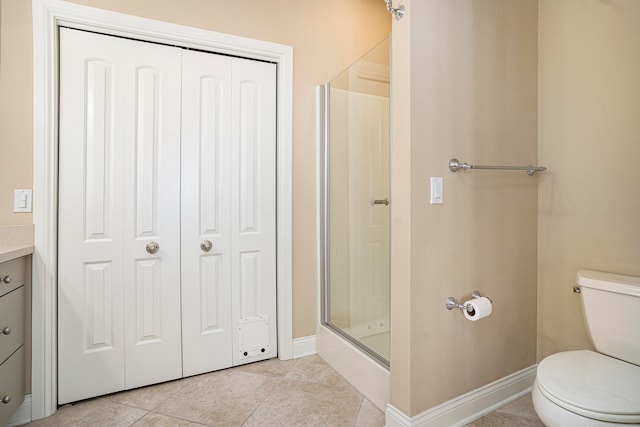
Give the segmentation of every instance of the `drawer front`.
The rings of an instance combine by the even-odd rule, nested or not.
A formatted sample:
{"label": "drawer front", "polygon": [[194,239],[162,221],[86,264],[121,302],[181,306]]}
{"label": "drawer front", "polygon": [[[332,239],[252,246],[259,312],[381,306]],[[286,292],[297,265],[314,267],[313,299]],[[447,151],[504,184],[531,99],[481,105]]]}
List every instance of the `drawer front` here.
{"label": "drawer front", "polygon": [[[25,284],[26,266],[26,257],[20,257],[0,264],[0,296],[4,295],[9,292]],[[8,276],[10,277],[10,283],[6,283],[3,279]]]}
{"label": "drawer front", "polygon": [[[25,359],[24,346],[23,346],[0,366],[0,426],[4,426],[17,409],[20,407],[24,400],[25,364]],[[6,395],[11,400],[7,403],[3,403],[3,399],[7,400]]]}
{"label": "drawer front", "polygon": [[2,363],[24,343],[24,339],[25,329],[24,325],[25,321],[25,287],[23,286],[1,297],[0,298],[0,363]]}

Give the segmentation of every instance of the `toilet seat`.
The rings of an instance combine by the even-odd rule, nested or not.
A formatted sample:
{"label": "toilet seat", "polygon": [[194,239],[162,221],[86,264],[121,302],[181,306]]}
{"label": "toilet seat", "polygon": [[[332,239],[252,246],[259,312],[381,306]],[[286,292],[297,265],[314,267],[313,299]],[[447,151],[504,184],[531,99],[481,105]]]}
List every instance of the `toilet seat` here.
{"label": "toilet seat", "polygon": [[587,350],[557,353],[547,357],[538,366],[536,382],[543,396],[557,405],[569,411],[592,419],[616,423],[640,424],[640,367],[617,359]]}

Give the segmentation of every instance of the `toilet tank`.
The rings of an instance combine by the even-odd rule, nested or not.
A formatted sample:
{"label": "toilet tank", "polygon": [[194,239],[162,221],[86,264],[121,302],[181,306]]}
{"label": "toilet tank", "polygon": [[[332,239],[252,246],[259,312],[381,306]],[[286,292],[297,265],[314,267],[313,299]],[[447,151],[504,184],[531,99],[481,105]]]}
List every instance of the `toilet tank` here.
{"label": "toilet tank", "polygon": [[576,281],[581,289],[583,312],[587,329],[591,340],[597,351],[640,366],[640,278],[589,270],[582,270],[577,273]]}

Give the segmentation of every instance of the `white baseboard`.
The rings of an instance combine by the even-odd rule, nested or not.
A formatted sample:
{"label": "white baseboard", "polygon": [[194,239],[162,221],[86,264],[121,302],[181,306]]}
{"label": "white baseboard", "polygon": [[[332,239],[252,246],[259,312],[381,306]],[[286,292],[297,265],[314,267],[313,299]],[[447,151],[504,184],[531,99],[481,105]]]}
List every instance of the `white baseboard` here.
{"label": "white baseboard", "polygon": [[31,422],[32,418],[32,395],[26,395],[24,400],[22,404],[16,411],[8,422],[5,427],[11,427],[24,424]]}
{"label": "white baseboard", "polygon": [[458,427],[463,426],[509,403],[530,391],[535,380],[537,365],[534,365],[446,402],[421,413],[413,417],[409,417],[390,404],[386,407],[386,427]]}
{"label": "white baseboard", "polygon": [[305,337],[297,338],[293,340],[293,358],[295,359],[311,355],[317,354],[316,346],[317,338],[315,335]]}

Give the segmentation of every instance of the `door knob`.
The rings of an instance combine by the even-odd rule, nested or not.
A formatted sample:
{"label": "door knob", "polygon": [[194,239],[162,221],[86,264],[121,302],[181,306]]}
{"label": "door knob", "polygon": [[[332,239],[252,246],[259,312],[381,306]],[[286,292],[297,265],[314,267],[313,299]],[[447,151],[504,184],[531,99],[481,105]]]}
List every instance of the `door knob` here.
{"label": "door knob", "polygon": [[7,284],[11,283],[12,279],[10,275],[3,276],[5,277],[0,276],[0,282],[3,282]]}
{"label": "door knob", "polygon": [[9,395],[4,395],[1,400],[3,404],[7,404],[11,402],[11,396]]}
{"label": "door knob", "polygon": [[209,240],[204,240],[200,245],[201,249],[205,252],[207,252],[211,250],[213,246],[212,242]]}
{"label": "door knob", "polygon": [[150,254],[155,254],[159,249],[159,244],[155,242],[149,242],[146,246],[146,251]]}
{"label": "door knob", "polygon": [[9,327],[5,327],[0,331],[5,335],[9,335],[11,332],[11,328]]}

